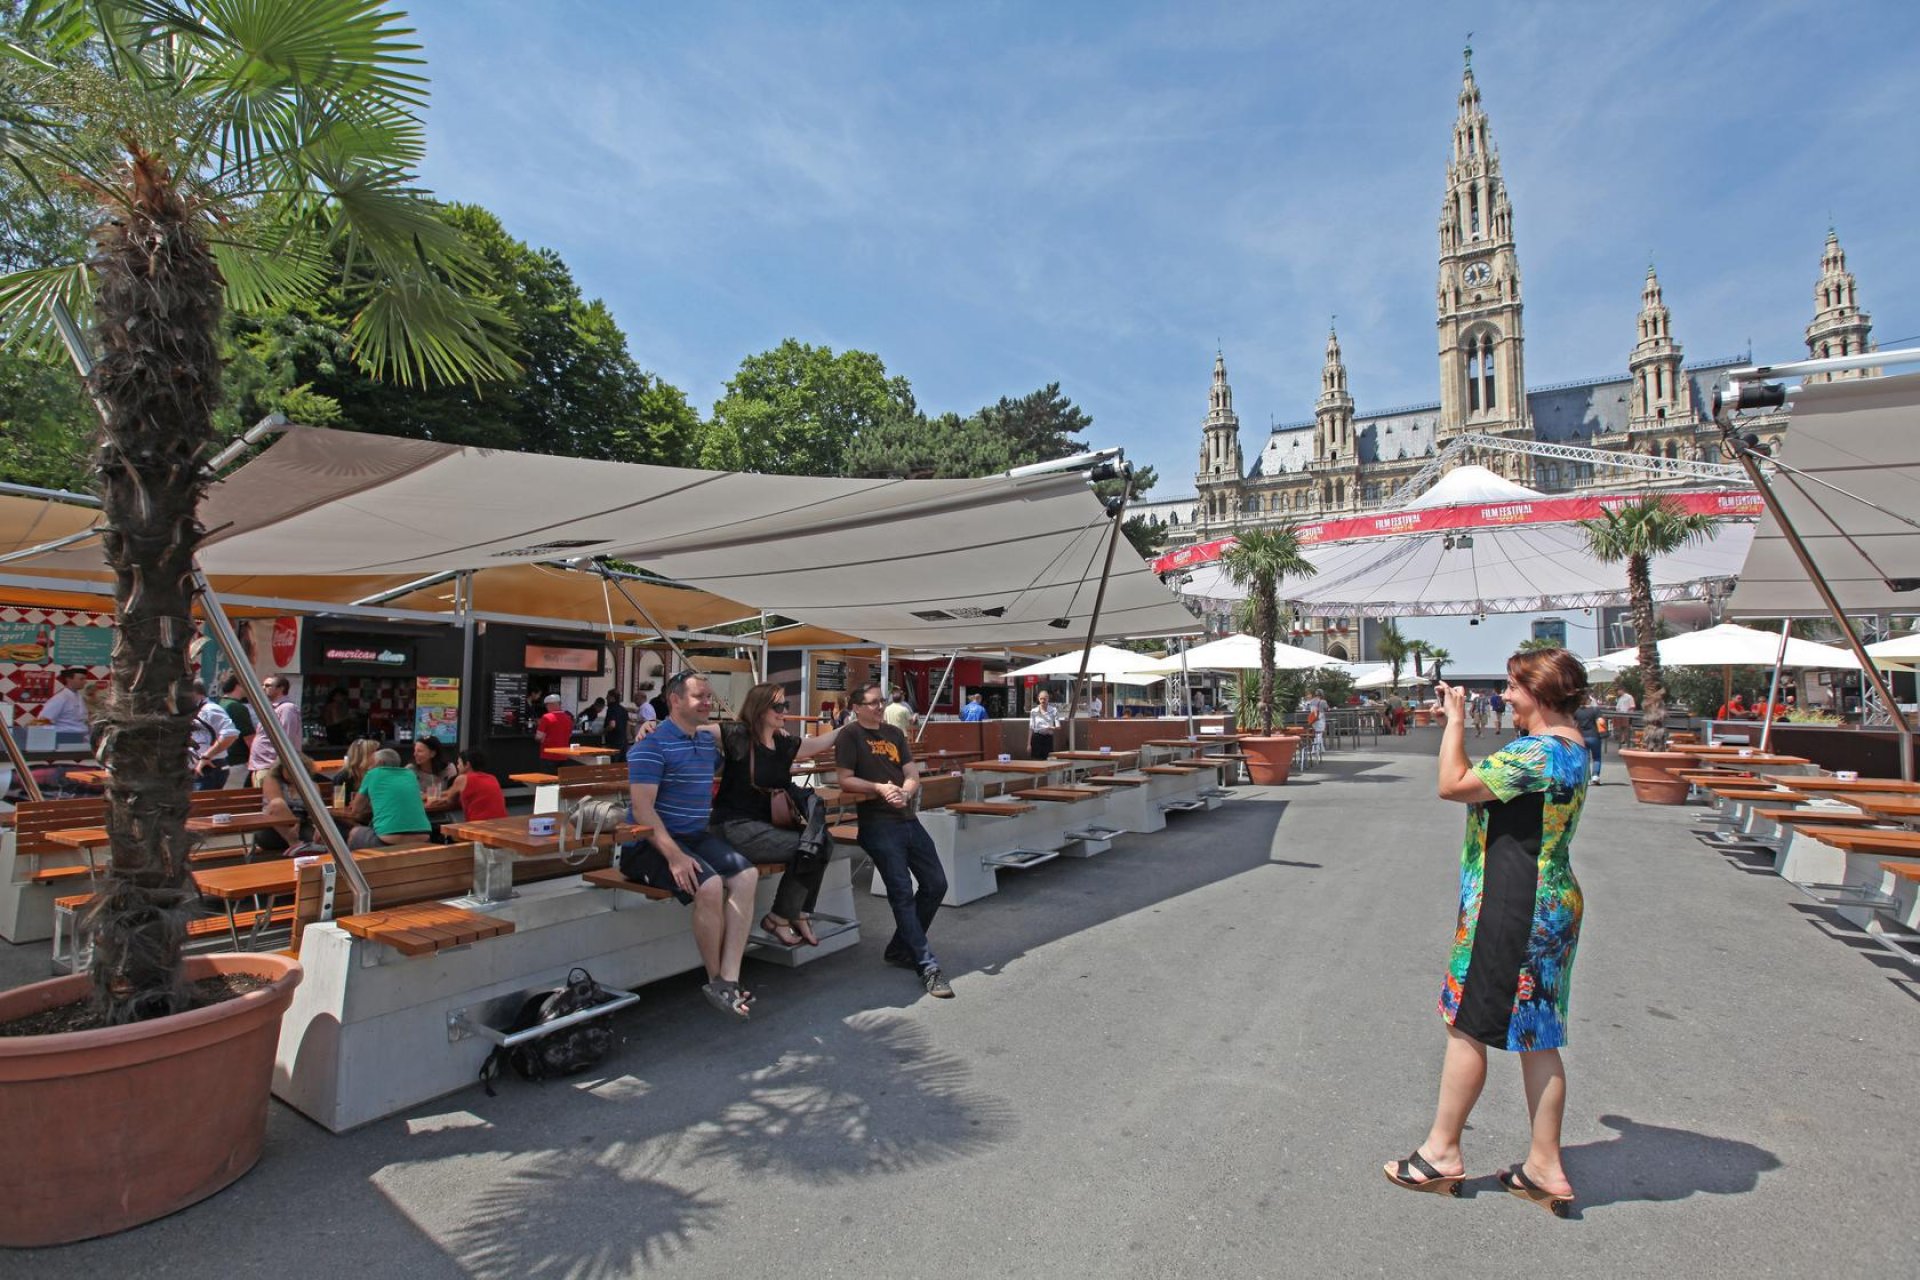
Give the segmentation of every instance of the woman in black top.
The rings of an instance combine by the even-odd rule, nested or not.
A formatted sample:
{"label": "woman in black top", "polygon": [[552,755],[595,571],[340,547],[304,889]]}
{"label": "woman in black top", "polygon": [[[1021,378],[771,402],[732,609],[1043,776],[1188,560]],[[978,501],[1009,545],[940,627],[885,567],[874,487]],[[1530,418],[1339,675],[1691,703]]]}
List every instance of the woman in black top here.
{"label": "woman in black top", "polygon": [[791,868],[780,877],[770,912],[761,920],[761,928],[785,946],[819,945],[809,923],[825,871],[825,861],[807,872],[793,869],[799,849],[801,831],[772,825],[772,792],[793,790],[792,767],[796,760],[830,752],[835,738],[832,732],[804,739],[786,732],[784,716],[788,703],[783,689],[777,684],[758,684],[744,697],[738,720],[721,724],[722,770],[720,786],[714,800],[711,826],[731,847],[756,863],[786,863]]}

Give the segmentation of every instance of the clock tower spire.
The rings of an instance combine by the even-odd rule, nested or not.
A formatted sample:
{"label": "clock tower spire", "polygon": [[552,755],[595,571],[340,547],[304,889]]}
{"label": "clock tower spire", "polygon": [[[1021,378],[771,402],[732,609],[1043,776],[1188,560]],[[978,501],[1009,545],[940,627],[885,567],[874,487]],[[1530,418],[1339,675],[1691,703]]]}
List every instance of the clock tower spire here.
{"label": "clock tower spire", "polygon": [[[1521,436],[1530,432],[1524,381],[1521,280],[1515,250],[1511,206],[1467,49],[1439,225],[1438,345],[1441,379],[1440,443],[1461,431]],[[1514,478],[1526,480],[1524,457],[1501,455],[1487,461]]]}

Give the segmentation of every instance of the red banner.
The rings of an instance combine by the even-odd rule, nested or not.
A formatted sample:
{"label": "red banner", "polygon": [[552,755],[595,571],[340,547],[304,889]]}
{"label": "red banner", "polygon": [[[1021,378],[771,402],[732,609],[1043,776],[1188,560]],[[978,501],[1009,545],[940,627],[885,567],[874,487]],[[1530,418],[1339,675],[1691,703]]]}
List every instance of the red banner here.
{"label": "red banner", "polygon": [[[1295,530],[1301,546],[1427,533],[1522,525],[1563,523],[1596,518],[1606,511],[1629,505],[1646,495],[1619,494],[1596,497],[1544,497],[1364,515],[1296,525]],[[1758,517],[1765,509],[1757,490],[1674,493],[1665,495],[1689,514],[1697,513],[1727,518]],[[1236,539],[1227,537],[1171,551],[1152,562],[1153,571],[1161,574],[1215,561]]]}

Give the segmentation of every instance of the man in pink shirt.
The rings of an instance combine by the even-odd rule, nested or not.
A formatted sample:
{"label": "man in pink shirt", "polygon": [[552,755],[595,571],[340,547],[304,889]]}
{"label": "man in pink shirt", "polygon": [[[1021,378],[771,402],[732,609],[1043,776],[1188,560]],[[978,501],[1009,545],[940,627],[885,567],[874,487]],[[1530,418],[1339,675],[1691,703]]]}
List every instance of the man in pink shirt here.
{"label": "man in pink shirt", "polygon": [[[290,697],[290,683],[285,676],[276,674],[267,678],[262,684],[270,700],[273,714],[297,750],[304,739],[300,707]],[[279,753],[270,736],[263,727],[258,729],[250,742],[248,765],[252,785],[258,787],[267,773],[271,772],[279,762]]]}

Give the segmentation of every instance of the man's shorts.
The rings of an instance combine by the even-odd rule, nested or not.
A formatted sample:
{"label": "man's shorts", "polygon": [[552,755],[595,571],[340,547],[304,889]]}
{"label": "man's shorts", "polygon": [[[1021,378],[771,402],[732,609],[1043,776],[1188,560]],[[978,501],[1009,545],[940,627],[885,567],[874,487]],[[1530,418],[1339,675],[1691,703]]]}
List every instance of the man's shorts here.
{"label": "man's shorts", "polygon": [[[717,875],[724,880],[753,869],[753,863],[710,830],[675,836],[674,841],[695,863],[699,884]],[[619,870],[628,880],[669,891],[683,904],[692,903],[692,896],[678,887],[664,856],[651,841],[643,839],[621,847],[618,862]]]}

